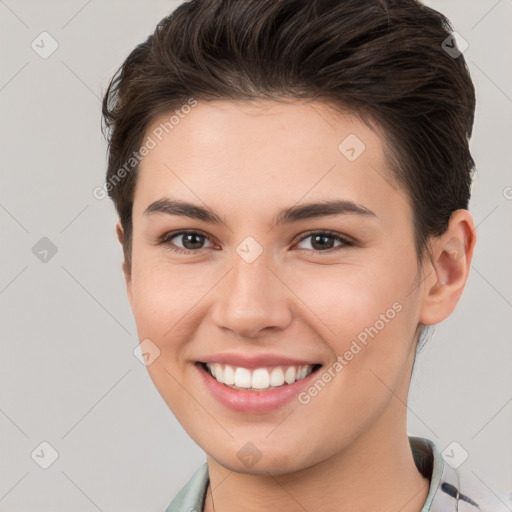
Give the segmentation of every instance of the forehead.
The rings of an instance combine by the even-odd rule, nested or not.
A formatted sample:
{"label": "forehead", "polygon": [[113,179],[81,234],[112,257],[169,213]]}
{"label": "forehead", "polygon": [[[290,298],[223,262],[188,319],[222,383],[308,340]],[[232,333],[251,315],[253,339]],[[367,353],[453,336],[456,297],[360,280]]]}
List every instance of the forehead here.
{"label": "forehead", "polygon": [[134,214],[141,213],[145,205],[166,195],[179,196],[189,200],[207,199],[220,207],[227,198],[232,205],[238,198],[239,206],[259,203],[260,207],[274,203],[295,203],[301,200],[332,199],[340,195],[363,204],[370,202],[377,209],[394,198],[399,201],[402,194],[396,192],[398,186],[387,166],[383,149],[383,138],[378,126],[370,127],[350,112],[336,110],[324,102],[279,101],[226,101],[198,102],[195,106],[167,113],[154,119],[147,129],[143,142],[151,147],[140,163],[135,196]]}

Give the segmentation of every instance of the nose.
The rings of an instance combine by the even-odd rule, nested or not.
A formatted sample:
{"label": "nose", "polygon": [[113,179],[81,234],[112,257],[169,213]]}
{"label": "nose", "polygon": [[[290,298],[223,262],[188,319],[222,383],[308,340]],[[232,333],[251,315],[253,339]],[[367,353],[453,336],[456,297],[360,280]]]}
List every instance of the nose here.
{"label": "nose", "polygon": [[280,277],[275,269],[268,267],[268,260],[261,256],[251,264],[239,258],[235,258],[234,267],[216,288],[214,298],[211,315],[215,325],[224,330],[228,329],[234,332],[239,336],[245,338],[258,338],[263,330],[284,329],[292,321],[291,298],[293,294]]}

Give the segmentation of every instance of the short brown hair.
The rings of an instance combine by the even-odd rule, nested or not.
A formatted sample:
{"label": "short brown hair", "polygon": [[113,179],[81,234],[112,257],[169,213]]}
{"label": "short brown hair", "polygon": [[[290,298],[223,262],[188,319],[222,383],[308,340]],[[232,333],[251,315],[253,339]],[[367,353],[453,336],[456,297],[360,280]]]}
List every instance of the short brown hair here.
{"label": "short brown hair", "polygon": [[[454,47],[451,24],[444,15],[414,0],[193,0],[182,4],[158,24],[153,34],[133,50],[111,80],[103,100],[104,129],[108,142],[107,192],[114,202],[124,230],[124,255],[129,269],[131,265],[132,209],[138,167],[131,155],[139,149],[149,124],[156,117],[186,104],[191,97],[200,100],[300,99],[323,100],[379,125],[386,136],[385,153],[396,180],[406,191],[412,206],[416,252],[421,260],[429,236],[441,236],[445,231],[453,211],[468,207],[474,162],[469,149],[475,110],[475,92],[463,55],[445,51],[447,41]],[[121,181],[116,173],[133,160]]]}

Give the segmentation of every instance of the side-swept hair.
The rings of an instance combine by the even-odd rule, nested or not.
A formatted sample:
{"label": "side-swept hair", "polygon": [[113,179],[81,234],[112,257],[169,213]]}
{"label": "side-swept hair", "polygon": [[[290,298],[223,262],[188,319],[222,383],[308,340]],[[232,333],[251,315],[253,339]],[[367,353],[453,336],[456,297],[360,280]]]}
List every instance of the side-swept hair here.
{"label": "side-swept hair", "polygon": [[[112,184],[118,170],[126,167],[133,153],[139,149],[148,126],[155,117],[179,108],[190,100],[300,99],[328,101],[333,107],[351,111],[366,122],[377,123],[385,135],[385,155],[396,180],[406,192],[412,208],[416,249],[419,261],[424,254],[429,236],[441,236],[445,231],[453,211],[468,207],[474,162],[469,149],[475,110],[475,92],[463,55],[457,53],[449,19],[415,0],[193,0],[182,4],[158,24],[153,34],[133,50],[111,80],[103,101],[104,128],[108,143],[107,191],[115,204],[125,235],[123,246],[126,264],[131,267],[132,209],[138,167],[136,161],[117,183]],[[444,50],[455,46],[455,53]]]}

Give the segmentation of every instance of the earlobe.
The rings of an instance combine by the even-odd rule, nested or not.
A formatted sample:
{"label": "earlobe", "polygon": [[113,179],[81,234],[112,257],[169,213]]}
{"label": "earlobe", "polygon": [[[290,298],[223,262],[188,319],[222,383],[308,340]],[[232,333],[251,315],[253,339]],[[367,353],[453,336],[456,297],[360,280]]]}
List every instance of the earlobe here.
{"label": "earlobe", "polygon": [[451,217],[448,228],[444,234],[436,240],[433,246],[430,270],[426,269],[428,273],[424,278],[424,290],[423,301],[419,321],[425,325],[433,325],[439,323],[448,317],[454,310],[464,289],[470,269],[474,249],[476,242],[476,231],[471,214],[467,210],[461,209],[454,212]]}

